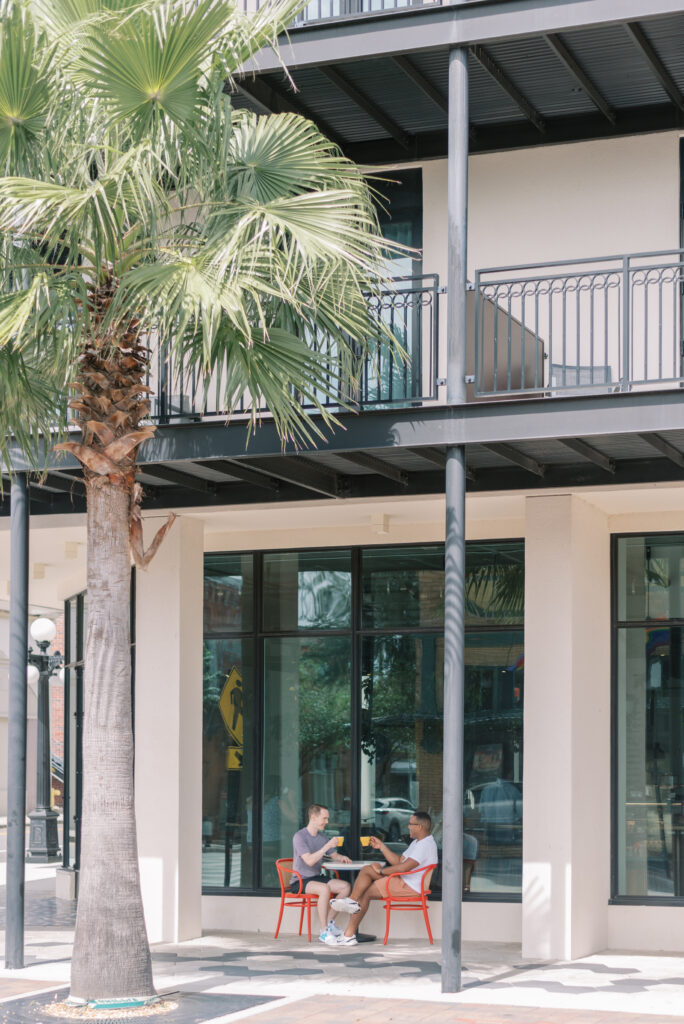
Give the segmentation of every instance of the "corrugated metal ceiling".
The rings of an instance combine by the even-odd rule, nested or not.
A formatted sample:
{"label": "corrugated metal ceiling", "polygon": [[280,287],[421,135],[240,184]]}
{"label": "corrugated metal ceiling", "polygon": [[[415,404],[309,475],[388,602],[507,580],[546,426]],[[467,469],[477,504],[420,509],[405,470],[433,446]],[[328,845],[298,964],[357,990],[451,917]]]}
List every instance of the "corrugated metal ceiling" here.
{"label": "corrugated metal ceiling", "polygon": [[[559,38],[601,95],[617,114],[617,126],[611,125],[544,36],[502,40],[487,46],[486,55],[498,67],[499,81],[470,53],[470,113],[472,125],[481,132],[481,148],[497,148],[497,137],[504,147],[576,139],[681,126],[682,114],[660,83],[658,76],[626,26],[618,24],[565,33]],[[422,140],[430,139],[431,150],[425,155],[441,155],[440,146],[446,151],[447,116],[389,56],[342,63],[336,68],[410,137],[409,157],[420,157]],[[317,67],[290,69],[298,91],[289,94],[293,102],[324,121],[351,150],[359,143],[368,144],[378,143],[379,159],[392,155],[383,143],[398,147],[371,112],[352,100]],[[684,10],[681,15],[649,20],[640,27],[665,70],[680,91],[684,94]],[[411,55],[409,39],[404,55],[443,97],[447,96],[448,48]],[[533,129],[528,116],[514,97],[516,89],[545,120],[548,134]],[[290,90],[283,75],[264,76],[282,92]],[[249,99],[238,95],[235,106],[254,106]]]}

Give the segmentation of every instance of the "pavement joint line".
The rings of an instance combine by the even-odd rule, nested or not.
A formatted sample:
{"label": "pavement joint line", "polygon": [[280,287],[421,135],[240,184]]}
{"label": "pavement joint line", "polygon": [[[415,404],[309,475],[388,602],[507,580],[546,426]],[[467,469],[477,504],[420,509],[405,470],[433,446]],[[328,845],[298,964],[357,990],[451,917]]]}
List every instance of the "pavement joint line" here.
{"label": "pavement joint line", "polygon": [[[50,991],[62,989],[68,989],[69,985],[51,983],[46,982],[39,988],[26,990],[7,996],[0,995],[0,1005],[21,999],[32,998]],[[3,981],[14,981],[20,979],[8,978],[0,978],[0,993],[2,990],[2,985]]]}

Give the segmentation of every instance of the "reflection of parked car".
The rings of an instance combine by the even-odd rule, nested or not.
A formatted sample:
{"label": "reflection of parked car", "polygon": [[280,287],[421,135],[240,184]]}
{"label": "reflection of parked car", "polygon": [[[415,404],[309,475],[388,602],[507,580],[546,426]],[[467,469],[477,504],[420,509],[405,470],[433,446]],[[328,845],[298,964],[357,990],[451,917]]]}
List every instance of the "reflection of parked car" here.
{"label": "reflection of parked car", "polygon": [[408,821],[415,810],[407,800],[397,797],[391,798],[377,798],[375,805],[375,827],[384,831],[391,841],[397,841],[404,833],[408,832]]}
{"label": "reflection of parked car", "polygon": [[489,842],[503,844],[520,842],[522,835],[523,800],[521,790],[512,782],[501,778],[467,789],[464,798],[464,817],[467,824],[473,826],[479,817],[479,824]]}

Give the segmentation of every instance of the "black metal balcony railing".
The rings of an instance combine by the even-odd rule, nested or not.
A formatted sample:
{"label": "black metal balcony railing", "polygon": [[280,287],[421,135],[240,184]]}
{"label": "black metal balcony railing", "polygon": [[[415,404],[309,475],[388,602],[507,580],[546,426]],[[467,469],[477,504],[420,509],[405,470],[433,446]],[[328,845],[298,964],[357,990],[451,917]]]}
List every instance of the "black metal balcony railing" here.
{"label": "black metal balcony railing", "polygon": [[295,20],[296,25],[306,24],[317,21],[348,18],[357,15],[399,10],[409,8],[441,6],[442,0],[311,0]]}
{"label": "black metal balcony railing", "polygon": [[[442,0],[310,0],[295,19],[294,25],[298,26],[320,21],[339,20],[365,14],[371,14],[416,8],[442,6]],[[243,10],[247,13],[258,10],[261,5],[261,0],[242,0]]]}
{"label": "black metal balcony railing", "polygon": [[[408,356],[407,360],[399,359],[387,343],[373,339],[359,346],[359,358],[351,380],[341,375],[339,356],[334,345],[328,337],[321,336],[311,339],[312,346],[329,369],[330,393],[319,395],[321,404],[332,409],[350,405],[356,409],[418,404],[436,400],[437,391],[439,312],[438,308],[439,280],[437,275],[395,279],[394,287],[368,299],[373,318],[384,323]],[[148,378],[148,385],[153,391],[152,418],[162,423],[226,416],[228,411],[224,385],[226,374],[219,372],[205,378],[194,366],[175,360],[165,348],[161,347],[154,358]],[[252,412],[252,404],[245,395],[233,410],[232,415],[238,416]],[[258,412],[268,412],[266,404],[259,404]],[[301,400],[303,408],[313,408],[312,404]]]}
{"label": "black metal balcony railing", "polygon": [[[552,398],[567,395],[684,386],[684,250],[479,270],[467,298],[468,335],[467,346],[468,401],[522,397]],[[436,275],[396,279],[392,288],[368,300],[375,317],[384,322],[408,356],[408,362],[397,358],[386,343],[371,339],[358,347],[358,359],[352,377],[342,375],[338,351],[327,336],[310,339],[329,372],[329,393],[320,395],[321,404],[332,409],[349,406],[358,409],[421,405],[444,399],[438,388],[446,368],[439,365],[439,281]],[[224,371],[205,378],[194,366],[178,362],[162,347],[154,358],[148,381],[153,393],[153,419],[163,423],[228,416]],[[233,417],[250,414],[253,407],[244,395],[233,410]],[[268,412],[265,403],[258,403],[258,412]],[[303,409],[313,407],[302,399]]]}
{"label": "black metal balcony railing", "polygon": [[481,270],[476,273],[474,322],[475,344],[475,397],[534,394],[552,397],[563,394],[619,391],[679,385],[684,381],[684,342],[683,325],[684,249],[612,257]]}

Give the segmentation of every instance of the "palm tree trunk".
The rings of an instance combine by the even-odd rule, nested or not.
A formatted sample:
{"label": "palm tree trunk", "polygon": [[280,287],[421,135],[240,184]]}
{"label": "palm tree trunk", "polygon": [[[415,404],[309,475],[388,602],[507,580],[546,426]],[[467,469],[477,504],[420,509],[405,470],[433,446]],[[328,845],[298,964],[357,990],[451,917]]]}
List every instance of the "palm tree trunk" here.
{"label": "palm tree trunk", "polygon": [[154,995],[149,946],[144,920],[139,875],[134,803],[130,641],[129,631],[130,587],[129,519],[131,498],[127,488],[101,477],[88,483],[87,637],[85,659],[83,753],[83,803],[78,906],[71,976],[71,997],[86,1000]]}

